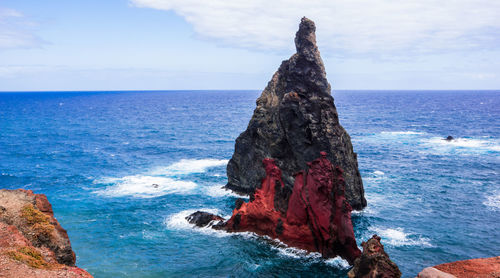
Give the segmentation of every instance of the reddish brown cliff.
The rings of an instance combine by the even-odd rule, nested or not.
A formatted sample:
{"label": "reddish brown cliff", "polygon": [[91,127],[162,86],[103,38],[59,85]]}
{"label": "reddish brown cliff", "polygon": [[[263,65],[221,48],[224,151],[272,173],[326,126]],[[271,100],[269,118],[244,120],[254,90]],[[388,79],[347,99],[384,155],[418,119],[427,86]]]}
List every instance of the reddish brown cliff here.
{"label": "reddish brown cliff", "polygon": [[[351,219],[351,213],[352,209],[345,197],[345,182],[340,168],[332,165],[325,152],[321,152],[321,157],[308,163],[309,169],[295,174],[295,183],[291,192],[287,190],[282,180],[282,172],[276,165],[275,161],[267,158],[263,160],[266,176],[248,204],[239,200],[232,216],[227,222],[218,224],[213,227],[231,232],[248,231],[278,239],[290,246],[321,253],[325,258],[340,256],[352,263],[361,253],[356,244]],[[194,218],[191,216],[187,219],[196,224]]]}
{"label": "reddish brown cliff", "polygon": [[490,278],[500,278],[500,256],[496,257],[475,259],[459,261],[437,265],[437,266],[425,268],[423,271],[418,274],[419,278]]}
{"label": "reddish brown cliff", "polygon": [[0,190],[0,277],[92,277],[88,272],[75,266],[75,255],[72,249],[67,233],[54,217],[52,207],[44,194],[35,194],[30,190],[17,190]]}

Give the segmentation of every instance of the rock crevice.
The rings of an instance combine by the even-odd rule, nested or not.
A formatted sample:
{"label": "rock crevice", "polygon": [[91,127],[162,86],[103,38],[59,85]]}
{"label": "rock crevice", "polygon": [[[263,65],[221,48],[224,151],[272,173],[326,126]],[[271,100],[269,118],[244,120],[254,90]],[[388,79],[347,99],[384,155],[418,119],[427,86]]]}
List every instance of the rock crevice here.
{"label": "rock crevice", "polygon": [[221,221],[221,217],[200,212],[196,212],[185,219],[198,226],[207,226],[209,221],[218,222],[211,227],[232,232],[250,231],[260,235],[278,239],[288,245],[313,252],[321,253],[323,257],[329,258],[340,256],[352,264],[361,253],[356,244],[351,218],[352,209],[345,197],[345,181],[343,177],[343,171],[338,167],[334,167],[328,159],[326,152],[321,152],[321,157],[307,164],[309,168],[296,174],[295,183],[291,192],[287,192],[282,177],[282,172],[275,160],[268,158],[264,159],[263,163],[266,175],[248,203],[238,199],[231,218],[225,222]]}

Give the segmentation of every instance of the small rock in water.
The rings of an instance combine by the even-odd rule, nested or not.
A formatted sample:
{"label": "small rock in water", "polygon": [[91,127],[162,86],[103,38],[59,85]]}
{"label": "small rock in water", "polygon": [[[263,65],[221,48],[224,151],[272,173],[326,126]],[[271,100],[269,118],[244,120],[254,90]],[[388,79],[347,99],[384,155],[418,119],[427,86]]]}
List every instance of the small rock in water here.
{"label": "small rock in water", "polygon": [[454,140],[455,139],[451,136],[447,136],[447,138],[443,140],[450,141]]}
{"label": "small rock in water", "polygon": [[158,188],[160,186],[157,184],[153,184],[152,185],[154,188]]}
{"label": "small rock in water", "polygon": [[223,220],[225,219],[220,216],[209,213],[207,212],[197,211],[186,217],[186,220],[190,223],[195,225],[199,227],[204,227],[208,225],[213,221],[225,221]]}

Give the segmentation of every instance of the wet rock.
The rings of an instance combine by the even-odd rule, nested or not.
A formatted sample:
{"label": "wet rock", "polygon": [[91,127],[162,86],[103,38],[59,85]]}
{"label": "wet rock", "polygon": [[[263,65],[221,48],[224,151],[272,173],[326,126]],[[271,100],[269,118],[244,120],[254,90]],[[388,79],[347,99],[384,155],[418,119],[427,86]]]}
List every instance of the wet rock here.
{"label": "wet rock", "polygon": [[[346,199],[353,208],[360,209],[366,206],[363,185],[358,168],[357,156],[353,149],[349,135],[340,124],[323,63],[316,45],[315,26],[313,21],[303,17],[295,39],[297,53],[288,60],[283,62],[256,102],[257,106],[247,128],[236,140],[234,153],[227,166],[228,183],[226,187],[235,191],[249,194],[253,193],[266,175],[266,171],[260,162],[265,158],[273,158],[282,172],[282,184],[285,189],[278,194],[287,194],[291,192],[295,182],[294,174],[307,168],[307,162],[314,160],[320,151],[326,151],[331,162],[344,170]],[[278,203],[276,208],[283,212],[287,208]]]}
{"label": "wet rock", "polygon": [[199,227],[203,227],[207,226],[212,223],[214,221],[224,221],[224,219],[220,216],[209,213],[207,212],[197,211],[193,213],[186,217],[186,220],[190,223],[195,225]]}
{"label": "wet rock", "polygon": [[[243,203],[233,211],[233,216],[225,223],[225,230],[232,232],[238,232],[247,231],[277,239],[291,246],[322,254],[326,258],[340,256],[352,263],[361,253],[356,244],[351,219],[351,213],[352,209],[345,197],[345,182],[340,168],[332,165],[325,152],[321,152],[321,157],[309,163],[309,169],[298,173],[295,178],[295,184],[290,194],[283,194],[277,197],[285,185],[282,179],[282,172],[273,159],[267,158],[263,160],[266,175],[261,184],[254,194],[254,199],[247,203]],[[277,203],[282,204],[286,203],[286,210],[284,205],[277,207]]]}
{"label": "wet rock", "polygon": [[451,136],[447,136],[444,140],[449,141],[451,141],[455,139]]}
{"label": "wet rock", "polygon": [[391,261],[387,253],[385,252],[379,236],[373,234],[372,238],[367,241],[362,243],[363,251],[362,255],[355,260],[353,268],[348,273],[348,278],[375,277],[394,278],[398,278],[402,275],[396,264]]}

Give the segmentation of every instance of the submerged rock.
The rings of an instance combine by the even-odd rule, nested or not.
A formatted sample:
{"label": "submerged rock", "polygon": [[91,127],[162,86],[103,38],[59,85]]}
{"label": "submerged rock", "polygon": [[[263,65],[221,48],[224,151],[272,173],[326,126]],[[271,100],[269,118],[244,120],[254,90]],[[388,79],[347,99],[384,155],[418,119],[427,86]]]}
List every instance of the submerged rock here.
{"label": "submerged rock", "polygon": [[[260,188],[256,189],[252,199],[247,203],[238,198],[231,219],[214,227],[231,232],[250,232],[280,240],[290,246],[321,253],[323,257],[329,258],[340,256],[351,263],[362,254],[356,244],[351,218],[352,209],[345,197],[345,182],[340,167],[334,167],[328,159],[326,153],[322,152],[321,157],[309,163],[309,170],[297,173],[293,190],[288,193],[282,191],[285,187],[282,177],[282,172],[273,159],[267,158],[263,160],[266,175],[261,184]],[[194,223],[205,224],[220,217],[207,213],[196,212],[186,218]],[[193,220],[202,218],[207,220]]]}
{"label": "submerged rock", "polygon": [[253,193],[267,173],[261,163],[264,158],[273,158],[282,171],[283,185],[283,193],[291,192],[295,182],[294,173],[306,168],[308,161],[314,160],[319,152],[325,150],[328,154],[328,159],[343,169],[346,186],[346,199],[354,209],[361,209],[366,206],[362,181],[358,168],[357,156],[354,152],[349,135],[340,124],[323,63],[316,43],[314,22],[303,17],[295,39],[297,53],[293,55],[290,59],[283,62],[256,102],[257,106],[246,130],[236,140],[234,153],[227,166],[228,183],[226,187],[240,193]]}
{"label": "submerged rock", "polygon": [[385,252],[379,236],[373,235],[368,241],[362,243],[363,251],[362,255],[355,260],[353,268],[348,273],[348,278],[375,277],[394,278],[398,278],[402,275],[396,264],[391,261],[387,253]]}
{"label": "submerged rock", "polygon": [[0,276],[5,277],[92,277],[88,272],[75,266],[76,258],[71,246],[67,233],[55,218],[51,205],[44,194],[35,194],[30,190],[8,190],[2,189],[0,193]]}

